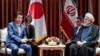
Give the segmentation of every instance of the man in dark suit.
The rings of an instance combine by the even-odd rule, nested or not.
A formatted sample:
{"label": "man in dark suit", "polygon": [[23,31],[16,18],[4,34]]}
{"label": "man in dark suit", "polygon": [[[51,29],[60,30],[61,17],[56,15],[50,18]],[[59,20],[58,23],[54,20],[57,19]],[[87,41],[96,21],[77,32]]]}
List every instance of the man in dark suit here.
{"label": "man in dark suit", "polygon": [[26,26],[26,28],[27,36],[29,41],[27,42],[31,43],[32,49],[32,56],[37,56],[38,49],[37,44],[36,45],[34,38],[35,40],[35,29],[33,25],[31,25],[32,19],[32,17],[28,15],[26,17],[25,15],[24,22]]}
{"label": "man in dark suit", "polygon": [[[66,48],[65,48],[65,56],[70,56],[71,55],[71,52],[73,50],[69,51],[69,47],[72,45],[77,41],[78,38],[76,38],[80,29],[82,29],[81,27],[82,27],[82,23],[83,23],[83,18],[80,16],[76,18],[76,24],[77,24],[77,27],[74,28],[74,32],[72,37],[71,40],[70,39],[67,41]],[[75,55],[75,54],[72,54],[72,55]],[[77,56],[77,55],[76,56]]]}
{"label": "man in dark suit", "polygon": [[22,23],[22,20],[23,16],[21,12],[16,12],[14,16],[14,21],[9,23],[8,26],[8,34],[7,43],[7,47],[11,49],[12,51],[12,52],[11,56],[18,56],[17,53],[18,53],[18,49],[21,48],[25,50],[26,52],[26,56],[32,56],[31,53],[32,55],[32,50],[30,45],[26,44],[27,40],[26,31],[25,32],[25,27]]}
{"label": "man in dark suit", "polygon": [[65,56],[95,56],[95,47],[97,43],[97,39],[99,35],[99,28],[95,25],[93,24],[94,20],[94,18],[92,14],[90,13],[86,13],[85,15],[84,22],[78,32],[77,34],[77,27],[76,30],[75,29],[74,34],[72,38],[72,42],[71,40],[70,43],[66,44],[66,49],[65,47],[66,51],[65,49],[66,53]]}

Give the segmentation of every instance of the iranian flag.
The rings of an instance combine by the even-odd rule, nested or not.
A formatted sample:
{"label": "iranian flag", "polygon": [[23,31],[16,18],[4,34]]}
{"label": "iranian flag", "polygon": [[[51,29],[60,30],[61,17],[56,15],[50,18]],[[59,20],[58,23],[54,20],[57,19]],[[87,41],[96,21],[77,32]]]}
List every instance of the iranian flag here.
{"label": "iranian flag", "polygon": [[38,42],[45,38],[47,36],[47,32],[46,27],[45,18],[43,8],[42,1],[40,0],[30,0],[30,2],[28,12],[28,16],[29,14],[32,18],[32,23],[30,24],[34,25],[35,29],[35,41]]}
{"label": "iranian flag", "polygon": [[64,34],[68,39],[72,36],[74,29],[74,28],[76,25],[76,19],[78,15],[76,7],[74,5],[71,0],[66,0],[64,7],[64,10],[61,17],[63,18],[61,18],[61,22],[60,26],[61,24],[61,29]]}

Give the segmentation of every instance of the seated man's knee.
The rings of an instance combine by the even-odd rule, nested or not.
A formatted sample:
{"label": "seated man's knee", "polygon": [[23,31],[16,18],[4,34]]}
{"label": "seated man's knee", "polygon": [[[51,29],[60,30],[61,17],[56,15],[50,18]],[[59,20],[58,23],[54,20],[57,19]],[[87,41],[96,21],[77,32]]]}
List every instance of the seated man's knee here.
{"label": "seated man's knee", "polygon": [[23,44],[19,47],[26,49],[24,50],[31,49],[31,45],[25,44]]}
{"label": "seated man's knee", "polygon": [[71,49],[72,49],[74,48],[78,46],[76,44],[72,44],[68,47]]}
{"label": "seated man's knee", "polygon": [[10,47],[8,48],[12,49],[13,53],[15,51],[18,51],[18,46],[14,44],[12,44],[8,46]]}
{"label": "seated man's knee", "polygon": [[28,49],[31,49],[31,45],[26,45],[27,50]]}
{"label": "seated man's knee", "polygon": [[12,50],[12,52],[17,52],[18,51],[18,47],[13,47]]}

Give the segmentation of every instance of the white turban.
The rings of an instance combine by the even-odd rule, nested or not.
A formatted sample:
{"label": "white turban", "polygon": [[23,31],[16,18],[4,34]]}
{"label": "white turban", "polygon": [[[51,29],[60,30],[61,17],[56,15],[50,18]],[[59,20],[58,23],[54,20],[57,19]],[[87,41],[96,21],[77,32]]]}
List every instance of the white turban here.
{"label": "white turban", "polygon": [[93,23],[95,21],[94,17],[91,13],[87,13],[86,12],[85,17],[89,17],[87,18],[90,19]]}

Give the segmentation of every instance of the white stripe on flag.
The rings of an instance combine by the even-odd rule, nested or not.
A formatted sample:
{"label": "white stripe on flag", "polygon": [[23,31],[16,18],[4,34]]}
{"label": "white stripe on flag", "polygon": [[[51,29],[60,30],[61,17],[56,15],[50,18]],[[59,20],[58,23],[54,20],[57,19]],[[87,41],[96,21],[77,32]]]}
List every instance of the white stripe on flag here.
{"label": "white stripe on flag", "polygon": [[[41,40],[47,36],[47,33],[45,20],[43,8],[42,1],[40,0],[31,0],[30,3],[28,11],[28,15],[32,16],[32,23],[30,24],[34,25],[35,29],[35,38],[36,42],[40,42]],[[43,15],[42,13],[43,11]],[[36,6],[37,5],[39,6]],[[41,7],[41,5],[42,5],[42,6]],[[35,14],[35,12],[36,12],[36,13]]]}
{"label": "white stripe on flag", "polygon": [[62,18],[61,25],[61,29],[64,34],[68,39],[71,38],[71,37],[73,33],[74,28],[76,25],[76,17],[78,16],[77,11],[77,10],[73,4],[71,0],[66,0],[64,8],[64,11],[62,13]]}

